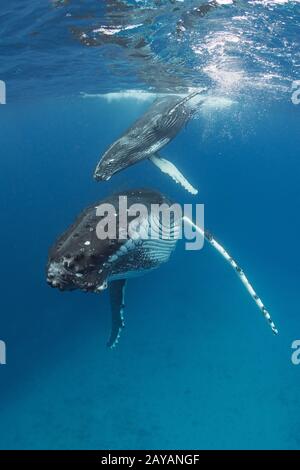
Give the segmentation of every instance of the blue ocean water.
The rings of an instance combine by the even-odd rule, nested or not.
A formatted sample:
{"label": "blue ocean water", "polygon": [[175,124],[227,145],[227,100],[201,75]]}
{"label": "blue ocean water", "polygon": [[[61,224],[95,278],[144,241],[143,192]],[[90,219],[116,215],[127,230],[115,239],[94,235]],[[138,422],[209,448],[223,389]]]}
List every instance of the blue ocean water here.
{"label": "blue ocean water", "polygon": [[[299,107],[291,101],[292,81],[299,79],[299,41],[300,5],[296,3],[248,2],[217,7],[210,17],[201,17],[201,24],[185,20],[184,33],[170,44],[168,29],[181,23],[196,2],[187,2],[186,11],[172,10],[175,19],[165,24],[171,2],[107,2],[110,15],[103,10],[103,2],[88,1],[85,12],[79,2],[29,2],[10,2],[1,7],[0,24],[2,35],[0,77],[7,85],[7,105],[0,106],[1,280],[0,337],[7,345],[7,365],[0,365],[0,449],[300,449],[300,366],[291,364],[292,342],[300,338],[299,297],[299,147]],[[268,307],[280,333],[275,338],[257,308],[228,265],[207,244],[201,252],[186,251],[181,241],[169,262],[156,271],[129,281],[126,296],[126,327],[116,350],[106,349],[111,320],[107,293],[92,295],[79,292],[63,293],[47,287],[45,270],[49,246],[84,207],[114,191],[142,186],[155,188],[181,203],[205,203],[205,224],[240,263]],[[150,104],[156,94],[204,84],[209,86],[210,102],[163,151],[200,190],[197,198],[189,195],[147,161],[119,173],[107,183],[96,183],[91,176],[100,155]],[[126,46],[96,37],[101,43],[91,47],[69,32],[76,27],[88,32],[106,27],[105,37],[126,38]],[[149,39],[138,59],[132,52],[143,35]],[[126,29],[129,12],[131,24],[143,23],[142,30]],[[112,27],[112,13],[120,12]],[[72,27],[64,23],[77,16]]]}

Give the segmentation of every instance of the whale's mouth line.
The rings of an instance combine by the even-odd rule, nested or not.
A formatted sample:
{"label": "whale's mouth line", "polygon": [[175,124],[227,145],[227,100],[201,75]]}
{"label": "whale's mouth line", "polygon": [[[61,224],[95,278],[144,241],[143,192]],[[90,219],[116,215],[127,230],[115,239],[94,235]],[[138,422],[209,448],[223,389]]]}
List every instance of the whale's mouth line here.
{"label": "whale's mouth line", "polygon": [[66,281],[61,278],[57,277],[56,278],[52,278],[52,277],[48,275],[47,280],[47,282],[51,287],[60,289],[61,290],[65,290],[65,289],[68,284]]}
{"label": "whale's mouth line", "polygon": [[103,174],[100,172],[95,171],[94,175],[94,179],[97,181],[109,181],[111,179],[111,175],[107,175]]}
{"label": "whale's mouth line", "polygon": [[68,288],[70,291],[69,287],[71,286],[70,280],[70,276],[74,275],[71,271],[64,266],[61,265],[61,263],[55,262],[51,262],[48,268],[47,275],[47,282],[50,286],[54,288],[58,288],[61,290],[66,290],[67,286],[69,286]]}

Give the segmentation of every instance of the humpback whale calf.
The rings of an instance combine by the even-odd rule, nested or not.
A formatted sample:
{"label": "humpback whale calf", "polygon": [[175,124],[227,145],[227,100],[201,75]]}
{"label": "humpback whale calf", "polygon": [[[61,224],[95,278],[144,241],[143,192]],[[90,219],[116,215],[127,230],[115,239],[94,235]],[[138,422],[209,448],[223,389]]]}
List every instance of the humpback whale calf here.
{"label": "humpback whale calf", "polygon": [[[182,224],[186,223],[203,236],[223,257],[233,268],[269,324],[273,332],[277,335],[277,330],[267,310],[238,264],[210,233],[197,225],[187,216],[175,212],[168,218],[162,218],[150,208],[164,205],[169,208],[173,207],[167,197],[156,191],[144,189],[138,189],[115,194],[89,207],[81,213],[77,219],[59,238],[49,252],[47,267],[47,282],[52,287],[58,288],[63,291],[79,289],[88,292],[100,293],[108,287],[111,305],[112,325],[108,346],[113,347],[118,343],[119,337],[124,324],[124,309],[125,285],[128,279],[145,273],[159,267],[163,263],[167,262],[176,245]],[[128,218],[123,218],[120,209],[120,201],[126,197],[127,205],[133,207],[144,207],[145,211],[139,209],[139,216],[133,215],[129,212]],[[99,227],[103,230],[108,224],[115,228],[117,236],[113,239],[109,238],[99,237]],[[99,215],[99,208],[103,208],[104,212]],[[113,207],[113,212],[109,211],[106,207]]]}
{"label": "humpback whale calf", "polygon": [[188,191],[193,194],[197,194],[198,191],[190,184],[173,163],[161,157],[158,152],[174,138],[197,110],[199,106],[204,100],[203,90],[194,92],[183,98],[176,95],[172,95],[157,99],[143,115],[118,139],[108,148],[101,158],[95,170],[94,177],[97,181],[110,179],[116,173],[128,167],[145,159],[149,159],[163,172],[169,175],[175,182],[180,184]]}

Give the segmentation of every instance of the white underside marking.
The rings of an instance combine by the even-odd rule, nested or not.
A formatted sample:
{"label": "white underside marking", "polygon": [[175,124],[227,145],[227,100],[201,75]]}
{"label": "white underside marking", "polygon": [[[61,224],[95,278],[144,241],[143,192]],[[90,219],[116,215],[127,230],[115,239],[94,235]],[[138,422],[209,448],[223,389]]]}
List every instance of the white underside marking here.
{"label": "white underside marking", "polygon": [[178,184],[179,184],[190,193],[194,195],[198,194],[198,190],[193,187],[176,167],[174,164],[167,160],[156,155],[153,155],[148,158],[150,159],[162,172],[168,175]]}
{"label": "white underside marking", "polygon": [[[109,278],[109,280],[115,280],[140,276],[157,267],[162,263],[167,262],[171,254],[175,248],[180,231],[180,226],[176,223],[170,227],[164,227],[156,216],[152,214],[151,215],[150,223],[147,218],[137,222],[134,226],[133,238],[130,239],[121,246],[119,250],[110,257],[107,262],[109,265],[115,263],[118,259],[127,255],[136,250],[141,249],[146,260],[153,262],[154,266],[152,267],[137,267],[137,269],[119,273],[113,273]],[[162,233],[165,229],[173,235],[169,238],[162,238]]]}

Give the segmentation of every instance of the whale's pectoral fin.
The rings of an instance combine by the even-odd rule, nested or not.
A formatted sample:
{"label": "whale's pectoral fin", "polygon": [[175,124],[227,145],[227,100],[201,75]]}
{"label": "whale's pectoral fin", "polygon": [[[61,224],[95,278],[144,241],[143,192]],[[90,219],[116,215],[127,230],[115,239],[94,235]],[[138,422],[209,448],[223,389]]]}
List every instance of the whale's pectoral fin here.
{"label": "whale's pectoral fin", "polygon": [[107,344],[108,347],[113,348],[117,345],[122,330],[124,326],[124,319],[123,315],[125,304],[124,306],[125,288],[126,280],[117,280],[113,281],[109,284],[110,302],[111,303],[112,323],[111,332],[109,340]]}
{"label": "whale's pectoral fin", "polygon": [[239,278],[252,298],[268,323],[273,333],[277,335],[278,331],[268,311],[260,298],[255,291],[242,269],[239,265],[226,250],[220,243],[218,243],[211,233],[205,230],[201,227],[197,225],[190,219],[186,216],[183,216],[183,221],[193,227],[197,232],[201,234],[208,243],[219,252],[222,256],[231,266],[237,274]]}
{"label": "whale's pectoral fin", "polygon": [[149,160],[157,166],[163,173],[167,174],[177,183],[181,185],[185,189],[192,194],[195,195],[198,193],[198,190],[193,187],[176,167],[173,163],[163,158],[157,154],[150,156]]}

